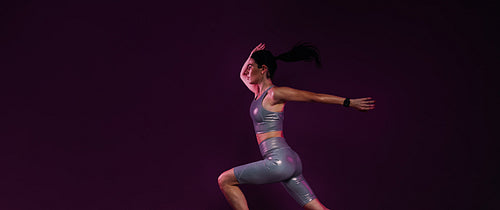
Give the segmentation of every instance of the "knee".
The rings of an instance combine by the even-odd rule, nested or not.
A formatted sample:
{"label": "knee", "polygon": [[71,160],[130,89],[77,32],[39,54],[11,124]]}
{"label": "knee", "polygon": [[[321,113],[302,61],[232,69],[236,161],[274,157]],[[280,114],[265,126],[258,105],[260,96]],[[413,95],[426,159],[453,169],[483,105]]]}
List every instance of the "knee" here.
{"label": "knee", "polygon": [[234,175],[234,171],[233,173],[231,169],[220,174],[218,178],[218,185],[221,187],[228,185],[234,185],[238,184]]}
{"label": "knee", "polygon": [[223,186],[225,182],[225,178],[226,180],[224,173],[224,172],[220,174],[218,178],[218,184],[219,186]]}

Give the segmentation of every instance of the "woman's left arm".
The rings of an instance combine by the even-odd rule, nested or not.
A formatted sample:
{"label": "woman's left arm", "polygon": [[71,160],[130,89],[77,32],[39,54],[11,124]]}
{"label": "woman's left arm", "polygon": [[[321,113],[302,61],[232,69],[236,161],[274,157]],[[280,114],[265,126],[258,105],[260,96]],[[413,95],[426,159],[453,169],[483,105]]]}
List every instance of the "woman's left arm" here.
{"label": "woman's left arm", "polygon": [[[273,90],[273,99],[278,103],[283,103],[289,101],[318,102],[316,103],[334,104],[343,105],[346,98],[341,97],[333,95],[317,93],[295,89],[287,87],[274,87]],[[364,97],[366,98],[350,99],[349,107],[351,107],[361,111],[366,111],[371,110],[375,108],[375,101],[370,97]]]}

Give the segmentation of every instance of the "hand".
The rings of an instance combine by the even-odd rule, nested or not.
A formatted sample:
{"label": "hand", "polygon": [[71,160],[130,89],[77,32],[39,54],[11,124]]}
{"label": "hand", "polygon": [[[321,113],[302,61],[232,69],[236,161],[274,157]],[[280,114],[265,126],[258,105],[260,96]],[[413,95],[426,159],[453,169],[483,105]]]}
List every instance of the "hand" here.
{"label": "hand", "polygon": [[367,98],[350,99],[350,107],[354,108],[360,111],[366,111],[371,110],[375,108],[375,100],[371,100],[373,99],[370,97],[365,97]]}
{"label": "hand", "polygon": [[253,49],[251,53],[252,55],[255,51],[264,50],[265,48],[265,44],[263,43],[261,43]]}

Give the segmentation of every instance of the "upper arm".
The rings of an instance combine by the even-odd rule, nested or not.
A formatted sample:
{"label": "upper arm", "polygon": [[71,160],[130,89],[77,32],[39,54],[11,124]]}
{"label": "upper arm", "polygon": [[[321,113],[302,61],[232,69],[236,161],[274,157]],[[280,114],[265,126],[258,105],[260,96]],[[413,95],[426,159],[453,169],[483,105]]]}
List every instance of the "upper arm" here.
{"label": "upper arm", "polygon": [[288,87],[276,87],[274,91],[274,98],[277,102],[298,101],[309,102],[313,102],[318,101],[318,94],[312,92],[301,90],[296,89]]}

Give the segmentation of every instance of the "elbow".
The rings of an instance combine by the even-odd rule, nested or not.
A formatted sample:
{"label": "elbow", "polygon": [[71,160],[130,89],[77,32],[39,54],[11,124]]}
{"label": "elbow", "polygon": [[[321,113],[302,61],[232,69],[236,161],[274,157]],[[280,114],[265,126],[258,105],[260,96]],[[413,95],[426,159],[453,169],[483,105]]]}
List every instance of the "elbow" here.
{"label": "elbow", "polygon": [[242,80],[246,79],[247,75],[248,74],[244,71],[241,71],[240,73],[240,77]]}
{"label": "elbow", "polygon": [[247,79],[246,75],[242,74],[240,74],[240,78],[244,83]]}

